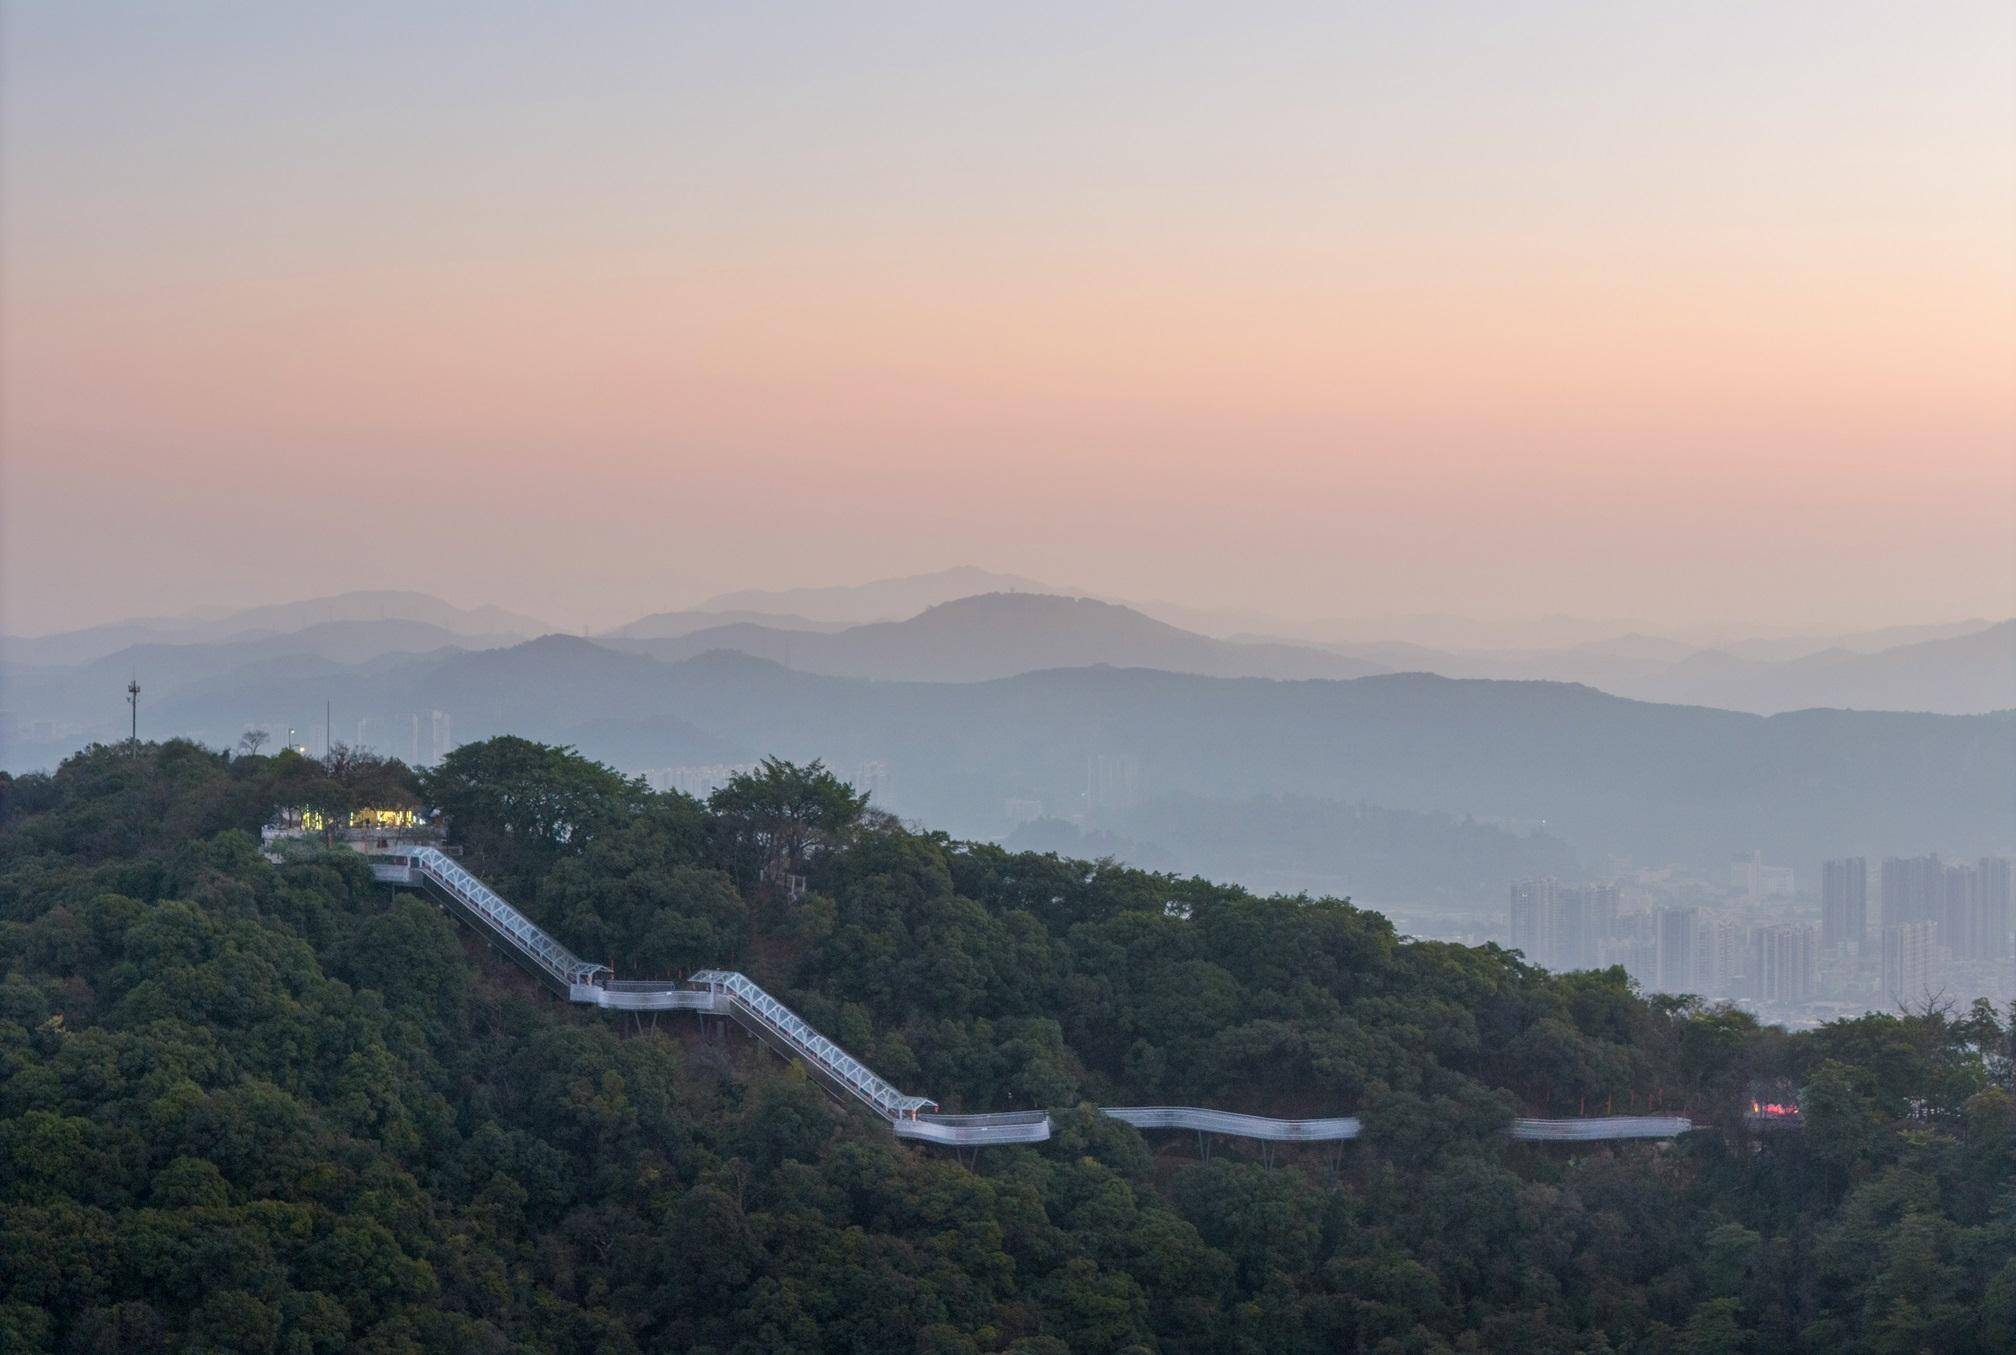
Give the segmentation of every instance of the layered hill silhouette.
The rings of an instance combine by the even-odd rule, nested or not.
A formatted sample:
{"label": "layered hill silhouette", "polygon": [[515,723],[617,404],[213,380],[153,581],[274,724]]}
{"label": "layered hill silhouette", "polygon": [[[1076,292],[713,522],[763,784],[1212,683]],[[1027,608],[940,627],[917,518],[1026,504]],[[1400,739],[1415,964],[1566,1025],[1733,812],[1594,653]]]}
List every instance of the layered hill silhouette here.
{"label": "layered hill silhouette", "polygon": [[[1515,680],[1571,681],[1643,700],[1769,713],[1819,707],[1973,713],[2016,707],[2016,622],[1967,621],[1896,627],[1829,637],[1748,639],[1710,648],[1662,635],[1623,631],[1550,649],[1443,648],[1402,639],[1342,641],[1316,637],[1327,627],[1313,623],[1286,635],[1239,628],[1235,616],[1065,596],[1027,578],[964,567],[846,587],[725,594],[701,608],[652,613],[597,637],[614,646],[672,661],[724,647],[811,671],[897,680],[970,681],[1046,668],[1106,663],[1226,676],[1347,677],[1390,671]],[[198,674],[221,676],[240,664],[283,655],[355,662],[442,645],[479,649],[530,638],[551,629],[534,618],[492,607],[462,608],[418,592],[360,591],[288,604],[175,618],[147,618],[38,638],[0,637],[0,666],[10,690],[6,708],[18,718],[75,723],[77,712],[45,699],[65,688],[62,671],[103,659],[151,670],[151,694]],[[95,692],[103,674],[79,670],[68,687]],[[1440,630],[1459,635],[1453,617]],[[1397,618],[1402,631],[1421,619]]]}
{"label": "layered hill silhouette", "polygon": [[0,636],[0,658],[10,663],[45,666],[82,664],[136,645],[226,643],[301,633],[309,628],[343,623],[410,622],[434,627],[453,636],[528,640],[553,628],[541,620],[494,606],[459,607],[426,593],[407,590],[359,590],[295,602],[174,617],[140,618],[37,637]]}
{"label": "layered hill silhouette", "polygon": [[904,621],[872,623],[824,633],[788,629],[746,621],[694,630],[680,636],[646,641],[613,639],[608,643],[664,660],[679,660],[717,649],[730,649],[806,671],[841,676],[936,682],[970,682],[1037,670],[1102,664],[1221,676],[1314,677],[1349,678],[1386,670],[1381,666],[1309,646],[1219,640],[1175,627],[1118,604],[1041,594],[991,593],[940,604]]}
{"label": "layered hill silhouette", "polygon": [[816,620],[791,614],[736,609],[727,611],[676,610],[653,613],[605,632],[599,638],[610,640],[641,640],[674,639],[714,628],[746,624],[777,630],[800,632],[829,632],[845,629],[849,623]]}
{"label": "layered hill silhouette", "polygon": [[[479,629],[497,615],[415,595],[358,594],[189,622],[167,636],[134,622],[144,642],[99,652],[116,627],[58,637],[44,652],[87,651],[80,663],[23,662],[9,646],[0,755],[12,771],[50,765],[85,742],[125,737],[127,674],[142,677],[142,731],[230,746],[247,727],[328,731],[343,740],[406,739],[383,752],[424,757],[438,728],[459,743],[503,732],[570,744],[631,770],[791,756],[874,776],[882,806],[982,837],[1034,815],[1087,822],[1170,864],[1289,887],[1361,890],[1379,858],[1435,861],[1407,888],[1472,891],[1490,874],[1553,873],[1563,855],[1712,865],[1750,849],[1809,866],[1824,855],[1940,852],[1960,856],[2016,849],[2016,714],[1974,714],[2016,704],[2016,624],[1986,625],[1869,651],[1843,644],[1789,660],[1690,650],[1663,637],[1627,634],[1545,653],[1453,654],[1406,644],[1334,647],[1198,634],[1112,602],[1009,591],[952,599],[900,620],[854,624],[764,613],[660,613],[599,639]],[[446,616],[454,625],[391,615],[318,620],[281,632],[247,625],[382,608]],[[1224,824],[1237,822],[1244,859],[1226,857]]]}
{"label": "layered hill silhouette", "polygon": [[1667,697],[1743,709],[1783,709],[1798,705],[1869,709],[1909,709],[1942,712],[1978,712],[2016,707],[2016,619],[1965,634],[1915,642],[1867,654],[1839,648],[1775,663],[1699,654],[1681,662],[1662,680],[1647,684],[1647,690]]}
{"label": "layered hill silhouette", "polygon": [[970,683],[899,682],[818,675],[725,650],[670,664],[573,637],[552,636],[508,649],[411,657],[328,672],[256,670],[169,698],[154,714],[155,727],[228,743],[252,710],[318,722],[325,698],[348,720],[435,708],[452,714],[461,741],[506,732],[566,743],[629,767],[752,759],[767,754],[886,769],[885,806],[971,834],[999,831],[1006,798],[1023,796],[1064,812],[1085,809],[1093,761],[1126,768],[1127,797],[1143,802],[1174,794],[1220,800],[1289,794],[1460,815],[1559,836],[1581,853],[1714,863],[1758,847],[1780,860],[1810,861],[1843,851],[1978,854],[2016,847],[2016,715],[1948,716],[1815,710],[1771,717],[1624,700],[1573,684],[1460,680],[1405,673],[1342,681],[1223,678],[1117,666],[1053,669]]}
{"label": "layered hill silhouette", "polygon": [[2006,621],[1880,648],[1851,648],[1841,644],[1783,659],[1750,656],[1765,645],[1701,650],[1659,637],[1634,635],[1557,650],[1458,653],[1399,643],[1328,646],[1335,652],[1398,670],[1425,671],[1453,677],[1573,681],[1637,699],[1765,713],[1825,707],[1963,714],[2016,708],[2016,621]]}
{"label": "layered hill silhouette", "polygon": [[852,624],[907,618],[936,605],[990,592],[1016,592],[1058,594],[1072,591],[1018,575],[1001,573],[967,565],[921,574],[873,581],[862,584],[771,590],[750,589],[724,593],[705,601],[697,610],[708,612],[749,612],[801,617],[811,621]]}
{"label": "layered hill silhouette", "polygon": [[393,619],[324,621],[282,634],[242,633],[221,641],[153,640],[125,646],[100,657],[72,665],[4,664],[8,709],[46,720],[87,722],[106,709],[105,694],[123,689],[128,679],[144,674],[143,693],[149,706],[175,694],[230,684],[246,675],[268,678],[280,673],[297,682],[340,682],[410,656],[435,652],[458,653],[523,644],[523,635],[459,633],[427,622]]}

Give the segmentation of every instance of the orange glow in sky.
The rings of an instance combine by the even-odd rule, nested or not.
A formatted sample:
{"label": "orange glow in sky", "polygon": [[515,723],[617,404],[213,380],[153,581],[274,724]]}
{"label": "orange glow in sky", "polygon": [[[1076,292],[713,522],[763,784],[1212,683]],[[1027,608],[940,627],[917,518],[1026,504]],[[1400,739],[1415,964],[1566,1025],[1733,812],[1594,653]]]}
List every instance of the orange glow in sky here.
{"label": "orange glow in sky", "polygon": [[570,625],[608,623],[736,586],[835,582],[971,562],[1115,593],[1312,616],[1418,611],[1848,626],[2016,612],[2016,19],[2005,4],[1556,5],[1353,11],[1335,6],[793,8],[700,14],[667,7],[10,7],[0,85],[0,629],[33,633],[130,615],[390,585],[518,606]]}

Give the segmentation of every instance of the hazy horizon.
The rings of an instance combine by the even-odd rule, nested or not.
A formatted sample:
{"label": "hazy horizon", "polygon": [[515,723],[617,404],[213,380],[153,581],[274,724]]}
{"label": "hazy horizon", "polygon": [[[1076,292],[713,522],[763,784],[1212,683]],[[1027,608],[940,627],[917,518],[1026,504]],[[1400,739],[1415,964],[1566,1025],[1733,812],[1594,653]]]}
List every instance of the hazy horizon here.
{"label": "hazy horizon", "polygon": [[2016,586],[2016,18],[2005,5],[1549,5],[1510,10],[1146,7],[1086,25],[1075,8],[691,11],[623,3],[579,13],[496,6],[7,6],[0,70],[0,631],[37,634],[118,619],[396,586],[525,611],[569,630],[604,627],[729,589],[851,582],[970,562],[1108,596],[1303,618],[1406,614],[1623,617],[1642,627],[1838,631],[2011,613]]}
{"label": "hazy horizon", "polygon": [[[1104,594],[1052,580],[1034,580],[1058,597],[1087,597],[1148,612],[1186,610],[1277,621],[1289,627],[1325,624],[1364,627],[1363,639],[1378,639],[1380,623],[1391,623],[1397,632],[1410,623],[1445,621],[1474,623],[1511,632],[1536,631],[1535,648],[1550,647],[1537,633],[1547,626],[1567,624],[1623,639],[1634,632],[1711,645],[1714,632],[1727,631],[1727,638],[1821,639],[1851,632],[1999,623],[2009,617],[1945,615],[1895,618],[1863,627],[1832,627],[1811,623],[1721,623],[1669,626],[1640,617],[1577,616],[1566,612],[1494,615],[1475,612],[1383,612],[1290,614],[1234,604],[1216,610],[1168,597],[1130,598]],[[503,598],[446,596],[424,587],[347,588],[314,595],[270,593],[239,602],[196,602],[173,611],[107,615],[36,631],[0,629],[0,634],[17,639],[34,639],[126,622],[211,620],[253,610],[328,600],[354,593],[408,592],[430,597],[466,612],[493,608],[539,622],[552,634],[600,634],[657,612],[704,611],[720,598],[747,591],[789,593],[803,589],[860,588],[971,568],[997,575],[1010,572],[962,563],[912,576],[828,580],[768,587],[732,588],[635,613],[624,613],[592,625],[569,625]],[[922,609],[896,608],[887,619],[903,619]]]}

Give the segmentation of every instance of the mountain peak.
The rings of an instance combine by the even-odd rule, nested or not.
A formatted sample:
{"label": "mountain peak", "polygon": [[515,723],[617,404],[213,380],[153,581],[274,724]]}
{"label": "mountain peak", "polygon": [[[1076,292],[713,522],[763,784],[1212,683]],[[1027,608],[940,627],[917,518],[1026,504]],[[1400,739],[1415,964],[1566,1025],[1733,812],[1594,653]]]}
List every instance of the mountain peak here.
{"label": "mountain peak", "polygon": [[1075,612],[1108,616],[1126,615],[1149,619],[1135,608],[1094,598],[1047,591],[992,590],[948,600],[931,606],[911,619],[918,620],[931,616],[983,615],[1055,615]]}
{"label": "mountain peak", "polygon": [[940,602],[904,619],[871,622],[827,633],[784,630],[745,623],[709,628],[664,641],[609,641],[621,648],[677,661],[713,649],[733,649],[771,659],[803,672],[891,680],[971,682],[1045,669],[1106,665],[1227,676],[1352,678],[1381,667],[1309,647],[1274,644],[1236,644],[1180,629],[1124,605],[1052,593],[997,590]]}
{"label": "mountain peak", "polygon": [[875,580],[860,584],[773,590],[750,589],[721,594],[702,603],[697,610],[713,612],[742,611],[789,614],[813,620],[856,624],[909,618],[932,606],[972,595],[991,592],[1031,592],[1053,594],[1072,592],[1023,576],[999,573],[968,564],[928,573]]}

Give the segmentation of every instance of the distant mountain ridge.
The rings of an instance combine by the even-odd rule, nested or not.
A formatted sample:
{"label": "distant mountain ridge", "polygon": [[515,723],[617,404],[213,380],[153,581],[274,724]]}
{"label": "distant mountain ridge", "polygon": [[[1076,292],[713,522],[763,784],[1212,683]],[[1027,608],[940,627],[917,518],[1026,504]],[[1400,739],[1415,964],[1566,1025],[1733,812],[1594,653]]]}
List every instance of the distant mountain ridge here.
{"label": "distant mountain ridge", "polygon": [[673,639],[608,643],[675,662],[714,649],[733,649],[802,670],[835,676],[933,682],[983,681],[1041,669],[1110,665],[1209,675],[1291,678],[1351,678],[1386,670],[1309,646],[1224,641],[1183,630],[1118,604],[1045,594],[996,592],[941,603],[903,621],[870,623],[825,633],[782,630],[746,622],[698,630]]}
{"label": "distant mountain ridge", "polygon": [[85,663],[139,643],[191,644],[208,641],[239,641],[266,635],[294,633],[312,626],[341,622],[404,621],[429,624],[457,636],[507,636],[527,639],[553,629],[540,620],[491,605],[461,608],[426,593],[408,590],[358,590],[329,596],[203,615],[136,619],[36,637],[0,636],[0,658],[12,663],[50,665]]}
{"label": "distant mountain ridge", "polygon": [[1833,649],[1865,654],[1927,641],[1957,638],[1991,628],[1995,624],[1991,619],[1977,617],[1953,622],[1893,626],[1831,635],[1781,638],[1748,638],[1705,644],[1701,647],[1749,659],[1772,660],[1796,659]]}
{"label": "distant mountain ridge", "polygon": [[1564,650],[1464,653],[1429,650],[1398,644],[1326,646],[1335,652],[1400,669],[1434,672],[1449,677],[1580,682],[1617,695],[1661,703],[1695,705],[1765,714],[1812,708],[1915,711],[1945,714],[1974,714],[2016,707],[2016,621],[2004,621],[1948,634],[1939,626],[1939,637],[1872,651],[1835,647],[1789,659],[1756,659],[1723,650],[1686,650],[1656,637],[1627,636]]}
{"label": "distant mountain ridge", "polygon": [[[116,736],[116,722],[125,715],[124,694],[129,677],[140,680],[143,713],[151,713],[170,698],[224,688],[253,676],[285,675],[299,687],[339,685],[418,656],[508,647],[524,641],[516,634],[459,634],[428,622],[387,619],[320,622],[286,633],[240,632],[221,640],[193,640],[182,635],[158,636],[76,664],[42,665],[0,660],[5,712],[13,717],[8,745],[20,745],[19,727],[31,721],[53,727],[46,741],[74,746],[90,739]],[[271,703],[262,710],[247,711],[247,722],[265,719]],[[14,747],[0,749],[16,766]]]}
{"label": "distant mountain ridge", "polygon": [[216,674],[220,666],[294,655],[310,656],[343,664],[359,664],[391,654],[421,654],[438,650],[471,650],[503,648],[524,642],[525,636],[510,633],[481,635],[460,634],[424,621],[390,620],[321,622],[287,633],[255,633],[220,641],[157,641],[128,647],[80,666],[83,675],[108,675],[144,669],[157,690]]}
{"label": "distant mountain ridge", "polygon": [[1973,632],[1919,641],[1873,652],[1834,649],[1774,664],[1734,659],[1699,682],[1678,681],[1669,688],[1704,703],[1747,709],[1802,706],[1850,709],[1914,709],[1948,713],[1978,712],[2016,708],[2016,620],[2008,620]]}
{"label": "distant mountain ridge", "polygon": [[1019,592],[1075,595],[1079,590],[1067,589],[1022,576],[991,571],[974,566],[957,566],[943,570],[858,584],[773,590],[749,589],[720,594],[700,604],[698,611],[782,614],[817,621],[854,625],[906,619],[939,604],[986,593]]}
{"label": "distant mountain ridge", "polygon": [[1985,853],[2016,849],[2016,716],[1952,716],[1816,711],[1770,717],[1630,701],[1573,685],[1390,674],[1337,682],[1223,678],[1123,667],[1056,668],[967,684],[876,681],[802,673],[762,659],[718,651],[670,664],[557,634],[508,649],[415,657],[369,669],[256,671],[163,701],[151,725],[228,743],[251,712],[276,711],[304,727],[319,725],[323,700],[334,701],[339,723],[433,708],[450,713],[460,742],[505,732],[569,744],[626,767],[745,761],[765,754],[824,758],[850,775],[873,762],[886,770],[882,804],[971,835],[1000,831],[1005,801],[1020,795],[1052,811],[1084,812],[1091,763],[1107,758],[1118,805],[1176,795],[1232,800],[1261,795],[1307,796],[1541,827],[1585,853],[1713,863],[1758,846],[1772,859],[1813,863],[1826,853]]}
{"label": "distant mountain ridge", "polygon": [[653,613],[601,633],[597,638],[618,640],[641,639],[676,639],[702,630],[738,625],[752,625],[778,630],[814,632],[829,632],[845,629],[848,623],[814,620],[797,615],[746,610],[720,611],[686,610]]}
{"label": "distant mountain ridge", "polygon": [[[980,837],[1010,829],[1010,801],[1160,843],[1187,864],[1234,859],[1220,818],[1267,815],[1266,797],[1303,808],[1253,840],[1238,873],[1286,886],[1298,878],[1344,889],[1403,876],[1364,854],[1398,839],[1337,807],[1361,804],[1455,819],[1436,834],[1452,854],[1466,841],[1486,853],[1462,868],[1453,854],[1430,874],[1443,891],[1471,889],[1488,862],[1553,848],[1517,846],[1537,831],[1586,856],[1713,863],[1753,848],[1808,866],[1823,855],[2016,850],[2016,717],[1812,711],[1770,717],[1629,700],[1561,682],[1452,679],[1413,671],[1346,677],[1356,661],[1312,647],[1215,641],[1106,602],[1001,593],[953,601],[901,622],[792,632],[745,622],[661,640],[596,640],[557,634],[495,648],[413,621],[340,622],[226,642],[152,646],[69,668],[7,668],[6,766],[48,766],[85,741],[125,736],[125,671],[142,668],[142,734],[183,734],[228,747],[248,725],[360,741],[395,739],[388,752],[437,747],[403,731],[452,727],[453,743],[505,732],[569,744],[629,770],[748,761],[760,756],[822,757],[849,776],[873,777],[880,805]],[[1815,666],[1923,665],[1915,646],[1872,656],[1819,655]],[[789,644],[792,667],[749,652]],[[1991,651],[2009,637],[2006,623],[1974,641]],[[1462,831],[1470,817],[1511,838]]]}
{"label": "distant mountain ridge", "polygon": [[[1010,590],[954,598],[897,620],[856,625],[759,611],[655,613],[597,639],[612,649],[674,662],[717,650],[739,651],[812,673],[900,682],[978,682],[1046,669],[1108,666],[1225,677],[1343,679],[1395,671],[1512,681],[1569,681],[1638,700],[1767,714],[1798,709],[1843,708],[1970,714],[2016,707],[2016,622],[1914,626],[1840,636],[1838,646],[1789,659],[1762,657],[1766,643],[1695,652],[1667,637],[1628,632],[1545,651],[1453,652],[1401,642],[1320,645],[1261,635],[1221,637],[1181,628],[1123,603]],[[298,690],[241,715],[241,723],[278,724],[291,702],[336,697],[385,668],[438,651],[498,648],[529,638],[523,630],[481,628],[488,621],[538,628],[536,619],[495,607],[461,608],[417,592],[356,592],[270,607],[132,622],[26,641],[0,640],[0,759],[15,769],[46,764],[89,739],[118,737],[126,725],[125,682],[138,675],[146,714],[188,691],[219,692],[285,672]],[[943,591],[998,574],[956,569],[887,583]],[[1880,647],[1900,635],[1913,642]]]}

